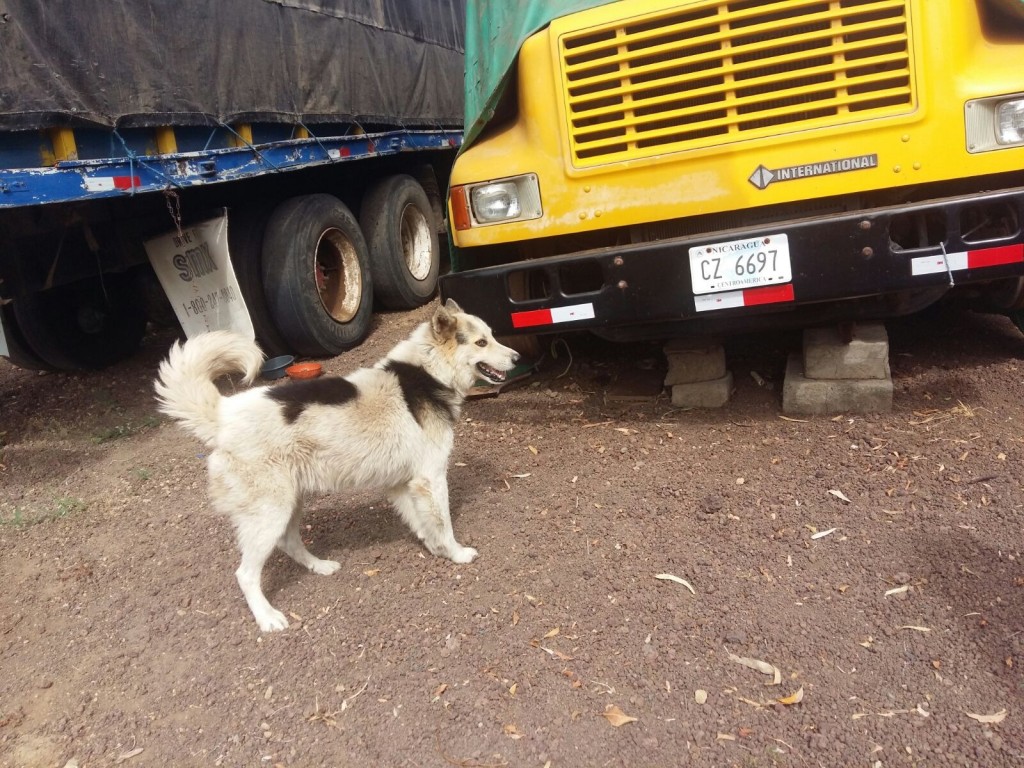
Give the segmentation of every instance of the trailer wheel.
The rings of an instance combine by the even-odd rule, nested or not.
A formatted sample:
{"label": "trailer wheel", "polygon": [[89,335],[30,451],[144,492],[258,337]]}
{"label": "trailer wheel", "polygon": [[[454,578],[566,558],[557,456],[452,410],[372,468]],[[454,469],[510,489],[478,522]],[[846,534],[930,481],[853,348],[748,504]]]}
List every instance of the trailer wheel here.
{"label": "trailer wheel", "polygon": [[41,371],[55,371],[54,367],[48,364],[30,349],[24,339],[10,305],[2,305],[0,309],[0,317],[8,350],[8,357],[11,363],[18,367],[26,370]]}
{"label": "trailer wheel", "polygon": [[384,179],[369,189],[362,202],[360,221],[368,243],[374,277],[375,298],[387,309],[410,309],[423,305],[432,298],[436,290],[440,259],[437,234],[432,223],[434,215],[426,192],[415,179],[407,175],[396,175]]}
{"label": "trailer wheel", "polygon": [[265,204],[246,208],[230,209],[228,224],[228,245],[234,271],[254,328],[257,339],[264,353],[269,357],[289,353],[289,346],[281,336],[269,309],[264,289],[262,265],[262,249],[266,225],[273,206]]}
{"label": "trailer wheel", "polygon": [[12,304],[17,325],[28,348],[52,369],[68,371],[100,369],[125,359],[136,351],[145,332],[146,316],[135,290],[133,276],[129,273],[104,275],[17,298]]}
{"label": "trailer wheel", "polygon": [[290,199],[278,206],[267,223],[262,245],[262,274],[267,305],[278,329],[293,353],[310,356],[335,355],[361,342],[368,333],[372,317],[372,288],[366,244],[357,222],[347,207],[335,197],[323,193]]}

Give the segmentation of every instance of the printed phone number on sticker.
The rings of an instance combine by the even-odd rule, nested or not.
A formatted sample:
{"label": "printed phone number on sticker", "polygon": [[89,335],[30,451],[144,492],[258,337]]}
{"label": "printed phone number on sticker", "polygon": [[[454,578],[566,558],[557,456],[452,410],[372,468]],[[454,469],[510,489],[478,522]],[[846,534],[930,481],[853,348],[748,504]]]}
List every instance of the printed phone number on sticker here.
{"label": "printed phone number on sticker", "polygon": [[198,296],[186,302],[182,302],[182,306],[186,314],[190,317],[196,317],[217,309],[221,303],[231,303],[239,300],[233,286],[224,286],[217,291],[208,293],[204,296]]}

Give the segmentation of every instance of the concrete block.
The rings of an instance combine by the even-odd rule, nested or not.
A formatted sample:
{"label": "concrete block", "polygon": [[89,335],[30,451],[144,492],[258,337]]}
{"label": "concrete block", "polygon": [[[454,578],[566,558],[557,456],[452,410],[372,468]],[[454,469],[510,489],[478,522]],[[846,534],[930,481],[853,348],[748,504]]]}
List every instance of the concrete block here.
{"label": "concrete block", "polygon": [[727,370],[725,375],[713,380],[676,384],[671,386],[671,401],[673,406],[680,407],[705,408],[716,408],[724,406],[728,401],[734,388],[733,374]]}
{"label": "concrete block", "polygon": [[852,339],[848,344],[841,338],[838,326],[808,329],[804,330],[803,345],[803,365],[805,378],[830,380],[843,379],[890,379],[888,338],[884,324],[878,323],[852,324]]}
{"label": "concrete block", "polygon": [[664,346],[668,367],[664,382],[665,386],[718,380],[727,374],[724,349],[721,344],[679,339],[673,339]]}
{"label": "concrete block", "polygon": [[783,389],[783,412],[788,414],[809,415],[829,415],[843,413],[884,413],[892,410],[893,396],[893,386],[891,378],[883,379],[874,378],[856,379],[811,379],[805,376],[800,354],[795,352],[789,356]]}

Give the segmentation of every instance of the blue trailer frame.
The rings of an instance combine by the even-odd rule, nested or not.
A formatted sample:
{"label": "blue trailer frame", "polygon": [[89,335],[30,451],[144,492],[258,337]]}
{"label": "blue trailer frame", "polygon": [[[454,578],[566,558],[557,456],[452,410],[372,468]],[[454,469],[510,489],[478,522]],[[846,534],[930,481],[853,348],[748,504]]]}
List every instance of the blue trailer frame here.
{"label": "blue trailer frame", "polygon": [[[435,130],[399,130],[351,135],[301,138],[255,144],[247,141],[233,131],[241,146],[153,155],[137,153],[116,131],[111,135],[120,141],[123,156],[94,159],[59,160],[49,167],[0,168],[0,209],[121,197],[235,181],[271,174],[424,150],[459,149],[462,139],[462,130],[439,129]],[[24,153],[6,152],[0,140],[0,164]]]}
{"label": "blue trailer frame", "polygon": [[[164,284],[167,307],[147,285],[157,286],[143,245],[154,236],[185,229],[213,216],[232,216],[230,260],[234,273],[244,275],[242,292],[257,335],[266,351],[298,351],[308,355],[335,354],[357,343],[368,332],[372,302],[381,300],[377,280],[348,273],[391,262],[390,308],[408,308],[430,298],[424,287],[399,288],[418,279],[402,272],[404,240],[370,224],[379,241],[356,246],[361,266],[313,240],[307,243],[288,279],[315,286],[315,290],[347,290],[363,281],[359,313],[352,319],[331,316],[326,292],[319,299],[324,309],[315,320],[278,320],[283,308],[267,306],[264,288],[283,279],[263,277],[260,265],[264,226],[271,226],[271,213],[290,199],[328,197],[350,212],[347,236],[359,239],[361,201],[374,189],[420,189],[418,199],[375,196],[375,206],[415,205],[436,233],[443,232],[443,196],[448,170],[463,140],[461,128],[446,126],[386,127],[344,123],[316,124],[317,136],[303,123],[228,124],[212,120],[202,125],[111,129],[83,127],[0,133],[0,235],[8,245],[0,255],[0,353],[23,367],[45,370],[77,370],[109,364],[130,354],[141,338],[146,321],[177,307]],[[443,243],[435,240],[433,272],[423,278],[433,291]],[[347,267],[341,287],[330,289],[329,271],[343,262]],[[401,217],[392,206],[388,221],[397,228]],[[291,323],[285,337],[279,331],[279,322]],[[315,260],[315,270],[304,261],[306,255]]]}

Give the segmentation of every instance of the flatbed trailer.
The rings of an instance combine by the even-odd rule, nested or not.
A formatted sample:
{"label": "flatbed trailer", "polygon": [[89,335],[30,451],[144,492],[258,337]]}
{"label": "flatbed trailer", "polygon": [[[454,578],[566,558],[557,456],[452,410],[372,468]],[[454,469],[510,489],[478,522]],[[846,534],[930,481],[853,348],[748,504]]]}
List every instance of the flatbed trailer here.
{"label": "flatbed trailer", "polygon": [[[0,353],[23,367],[45,370],[78,370],[106,366],[132,353],[150,321],[179,322],[187,335],[227,327],[256,337],[269,355],[332,356],[360,342],[369,331],[374,307],[404,309],[427,302],[435,290],[445,232],[443,190],[461,141],[464,4],[459,0],[372,0],[357,7],[331,0],[225,0],[217,4],[139,2],[126,6],[94,0],[57,4],[10,0],[0,34],[5,53],[0,75]],[[112,46],[106,41],[118,34],[151,46]],[[240,25],[238,34],[218,32],[229,19]]]}

